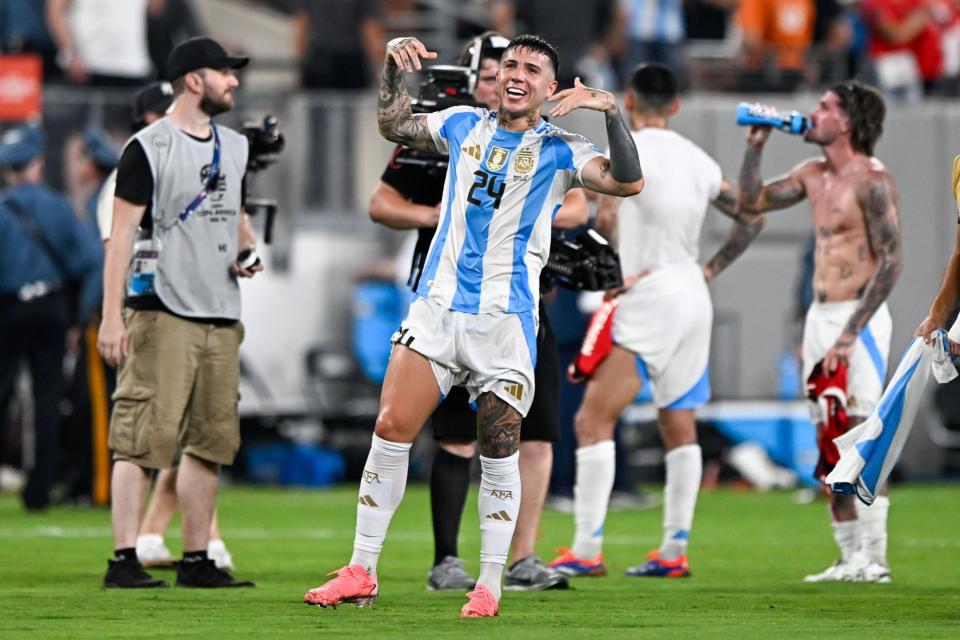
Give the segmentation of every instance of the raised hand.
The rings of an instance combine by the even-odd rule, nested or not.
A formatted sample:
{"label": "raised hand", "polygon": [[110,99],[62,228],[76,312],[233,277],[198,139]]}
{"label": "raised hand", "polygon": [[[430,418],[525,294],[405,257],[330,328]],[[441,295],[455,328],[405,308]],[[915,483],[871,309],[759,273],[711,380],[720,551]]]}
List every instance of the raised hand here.
{"label": "raised hand", "polygon": [[606,112],[617,108],[614,96],[609,92],[588,87],[581,82],[578,76],[574,83],[574,87],[558,92],[546,99],[551,102],[559,102],[548,114],[552,117],[561,117],[579,108],[583,108]]}
{"label": "raised hand", "polygon": [[437,58],[437,53],[429,51],[418,39],[411,37],[398,37],[387,43],[386,49],[387,59],[392,59],[398,69],[402,69],[409,73],[422,68],[420,60],[431,60]]}
{"label": "raised hand", "polygon": [[772,131],[772,126],[754,125],[749,128],[747,135],[747,141],[748,145],[759,150],[764,146]]}

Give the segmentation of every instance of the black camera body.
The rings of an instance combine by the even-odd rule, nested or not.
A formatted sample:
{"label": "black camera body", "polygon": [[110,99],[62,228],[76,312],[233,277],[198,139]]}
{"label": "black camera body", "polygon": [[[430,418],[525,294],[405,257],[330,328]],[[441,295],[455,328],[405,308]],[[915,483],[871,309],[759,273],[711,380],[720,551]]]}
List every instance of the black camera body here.
{"label": "black camera body", "polygon": [[[456,106],[483,107],[474,100],[470,87],[471,81],[471,70],[467,67],[448,65],[436,65],[425,69],[427,79],[421,84],[418,98],[412,102],[412,110],[416,113],[430,113]],[[428,172],[445,173],[449,163],[447,155],[423,152],[411,148],[408,152],[396,158],[395,162],[402,165],[417,166]]]}
{"label": "black camera body", "polygon": [[[273,115],[266,115],[261,122],[244,122],[241,128],[241,132],[248,140],[249,150],[246,170],[251,178],[258,172],[275,163],[284,147],[285,140],[280,128],[278,119]],[[264,234],[264,242],[269,245],[272,241],[272,234],[274,218],[278,210],[278,203],[271,199],[249,197],[249,192],[246,198],[245,209],[249,215],[255,215],[261,211],[265,213]],[[246,186],[249,191],[252,180],[248,178]]]}
{"label": "black camera body", "polygon": [[544,275],[556,284],[569,289],[594,291],[618,288],[624,284],[618,254],[599,234],[591,229],[580,234],[572,241],[556,235],[552,238],[550,255],[543,271]]}
{"label": "black camera body", "polygon": [[273,115],[266,115],[260,123],[252,122],[245,122],[242,126],[241,131],[248,140],[249,146],[249,152],[247,166],[247,171],[253,173],[257,172],[276,162],[284,147],[285,141],[279,125],[278,119]]}

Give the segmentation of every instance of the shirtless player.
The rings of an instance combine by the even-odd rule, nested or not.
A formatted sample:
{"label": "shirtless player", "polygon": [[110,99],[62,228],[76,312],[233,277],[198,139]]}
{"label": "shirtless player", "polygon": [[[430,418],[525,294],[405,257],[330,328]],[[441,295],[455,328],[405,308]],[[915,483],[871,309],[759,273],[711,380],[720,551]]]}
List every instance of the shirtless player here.
{"label": "shirtless player", "polygon": [[[770,127],[751,127],[740,178],[745,207],[757,213],[790,207],[806,198],[810,203],[816,235],[814,286],[815,299],[806,317],[803,340],[803,366],[805,380],[819,361],[827,372],[833,372],[841,362],[848,367],[847,408],[851,427],[863,421],[875,407],[883,390],[891,330],[891,318],[885,302],[901,271],[900,234],[897,191],[893,179],[882,164],[872,156],[875,143],[881,135],[885,109],[883,99],[875,89],[856,82],[846,82],[826,92],[810,116],[811,126],[804,139],[821,147],[825,156],[805,161],[787,175],[763,184],[760,173],[761,153],[771,131]],[[830,496],[830,506],[835,540],[842,557],[826,571],[805,577],[806,582],[846,580],[851,581],[890,582],[890,572],[886,560],[886,522],[889,499],[882,495],[868,510],[852,496]]]}

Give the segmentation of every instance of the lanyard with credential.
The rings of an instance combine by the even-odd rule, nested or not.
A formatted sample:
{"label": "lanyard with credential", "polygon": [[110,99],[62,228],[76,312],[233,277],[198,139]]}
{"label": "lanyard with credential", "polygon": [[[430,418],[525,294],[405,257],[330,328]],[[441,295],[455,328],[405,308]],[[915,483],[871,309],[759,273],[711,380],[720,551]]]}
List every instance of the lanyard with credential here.
{"label": "lanyard with credential", "polygon": [[211,128],[213,133],[214,145],[213,157],[210,166],[207,181],[200,193],[195,197],[179,215],[179,220],[184,221],[202,204],[211,190],[216,188],[219,175],[219,171],[221,155],[221,146],[216,126],[211,123]]}

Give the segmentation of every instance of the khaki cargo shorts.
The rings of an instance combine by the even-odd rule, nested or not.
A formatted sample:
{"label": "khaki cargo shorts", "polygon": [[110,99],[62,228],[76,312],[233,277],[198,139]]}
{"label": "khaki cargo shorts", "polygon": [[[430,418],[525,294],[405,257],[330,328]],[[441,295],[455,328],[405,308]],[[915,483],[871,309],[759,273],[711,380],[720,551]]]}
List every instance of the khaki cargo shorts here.
{"label": "khaki cargo shorts", "polygon": [[190,321],[162,311],[138,311],[127,309],[125,318],[129,351],[120,368],[110,426],[109,445],[115,460],[128,460],[142,467],[156,469],[170,468],[174,463],[179,447],[185,453],[209,462],[225,465],[232,464],[240,444],[238,410],[239,386],[239,347],[244,335],[243,323],[237,322],[226,326]]}

